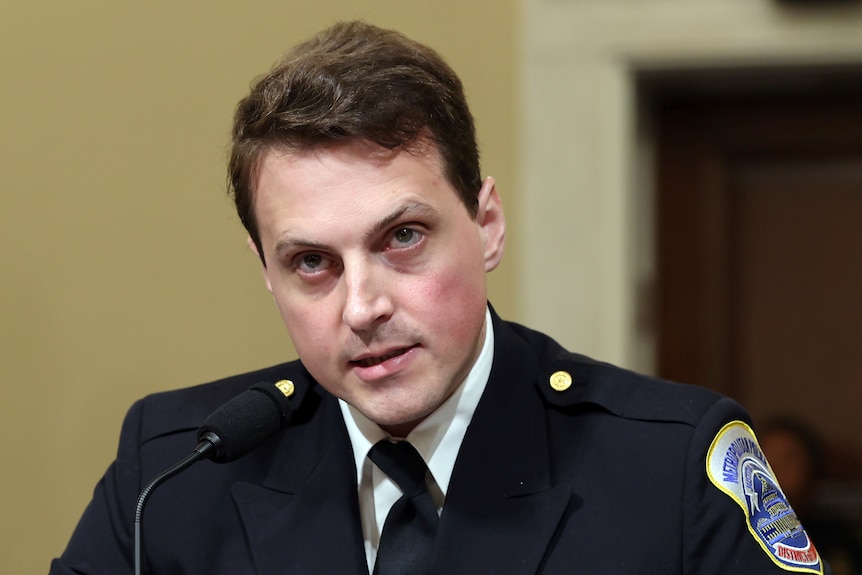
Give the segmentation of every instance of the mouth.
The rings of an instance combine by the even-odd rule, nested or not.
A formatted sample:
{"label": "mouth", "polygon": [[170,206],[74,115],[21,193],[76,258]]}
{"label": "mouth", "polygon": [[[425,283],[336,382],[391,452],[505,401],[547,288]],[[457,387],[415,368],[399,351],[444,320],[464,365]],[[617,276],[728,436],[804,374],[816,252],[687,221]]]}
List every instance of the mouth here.
{"label": "mouth", "polygon": [[372,367],[393,358],[404,354],[418,346],[414,345],[414,346],[396,349],[382,355],[376,356],[366,356],[349,362],[351,366],[366,367]]}

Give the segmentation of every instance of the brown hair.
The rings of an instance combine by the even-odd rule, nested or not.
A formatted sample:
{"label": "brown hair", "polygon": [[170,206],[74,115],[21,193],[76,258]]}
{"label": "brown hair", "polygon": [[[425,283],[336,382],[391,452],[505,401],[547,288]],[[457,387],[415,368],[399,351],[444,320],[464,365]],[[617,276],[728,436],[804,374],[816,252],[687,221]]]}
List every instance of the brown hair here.
{"label": "brown hair", "polygon": [[266,75],[254,84],[249,95],[238,104],[234,120],[228,184],[240,218],[263,258],[263,252],[253,212],[253,194],[260,163],[268,150],[303,151],[338,141],[363,139],[389,149],[401,148],[413,153],[423,153],[422,144],[434,143],[441,157],[446,176],[473,218],[477,211],[477,197],[481,182],[474,123],[459,78],[435,51],[398,33],[361,22],[348,22],[334,25],[293,49]]}

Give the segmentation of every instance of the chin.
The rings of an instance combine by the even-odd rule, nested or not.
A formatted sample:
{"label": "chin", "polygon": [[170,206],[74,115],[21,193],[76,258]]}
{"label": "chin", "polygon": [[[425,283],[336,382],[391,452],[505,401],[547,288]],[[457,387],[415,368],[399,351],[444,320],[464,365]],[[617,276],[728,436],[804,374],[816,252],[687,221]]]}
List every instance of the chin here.
{"label": "chin", "polygon": [[398,437],[404,437],[429,415],[433,413],[434,409],[428,409],[404,411],[394,414],[392,410],[383,409],[377,413],[375,417],[368,417],[382,428],[392,435]]}

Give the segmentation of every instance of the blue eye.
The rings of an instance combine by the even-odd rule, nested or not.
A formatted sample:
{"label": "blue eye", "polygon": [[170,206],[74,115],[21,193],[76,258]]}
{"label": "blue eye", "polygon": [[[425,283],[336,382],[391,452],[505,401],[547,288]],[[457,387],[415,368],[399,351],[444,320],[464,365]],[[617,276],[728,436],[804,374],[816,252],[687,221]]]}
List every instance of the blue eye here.
{"label": "blue eye", "polygon": [[300,255],[296,260],[295,267],[298,271],[305,273],[314,273],[322,271],[330,267],[331,263],[324,255],[317,253],[308,253]]}
{"label": "blue eye", "polygon": [[301,265],[312,269],[316,269],[321,265],[322,261],[322,257],[318,254],[312,254],[303,256]]}
{"label": "blue eye", "polygon": [[408,228],[401,228],[395,232],[394,236],[397,241],[405,244],[410,243],[416,233],[412,229]]}
{"label": "blue eye", "polygon": [[409,247],[419,242],[423,236],[422,233],[412,228],[404,227],[396,230],[393,234],[393,242],[391,247],[400,248]]}

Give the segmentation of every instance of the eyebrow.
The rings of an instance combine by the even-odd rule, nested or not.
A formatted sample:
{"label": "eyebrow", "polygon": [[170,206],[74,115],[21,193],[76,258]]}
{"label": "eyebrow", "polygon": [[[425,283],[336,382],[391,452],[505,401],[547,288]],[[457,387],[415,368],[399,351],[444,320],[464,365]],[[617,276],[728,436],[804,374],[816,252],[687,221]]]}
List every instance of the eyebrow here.
{"label": "eyebrow", "polygon": [[439,214],[435,208],[424,202],[412,201],[405,204],[387,216],[375,223],[370,229],[367,235],[369,237],[377,234],[383,231],[397,221],[406,217],[421,216],[431,216],[435,217]]}
{"label": "eyebrow", "polygon": [[[439,213],[432,205],[419,201],[412,201],[406,203],[373,224],[366,233],[366,237],[371,237],[380,233],[397,221],[404,218],[417,216],[436,217]],[[286,252],[299,248],[316,251],[330,251],[330,246],[327,244],[298,237],[291,237],[288,233],[277,241],[274,247],[275,255],[280,256]]]}

